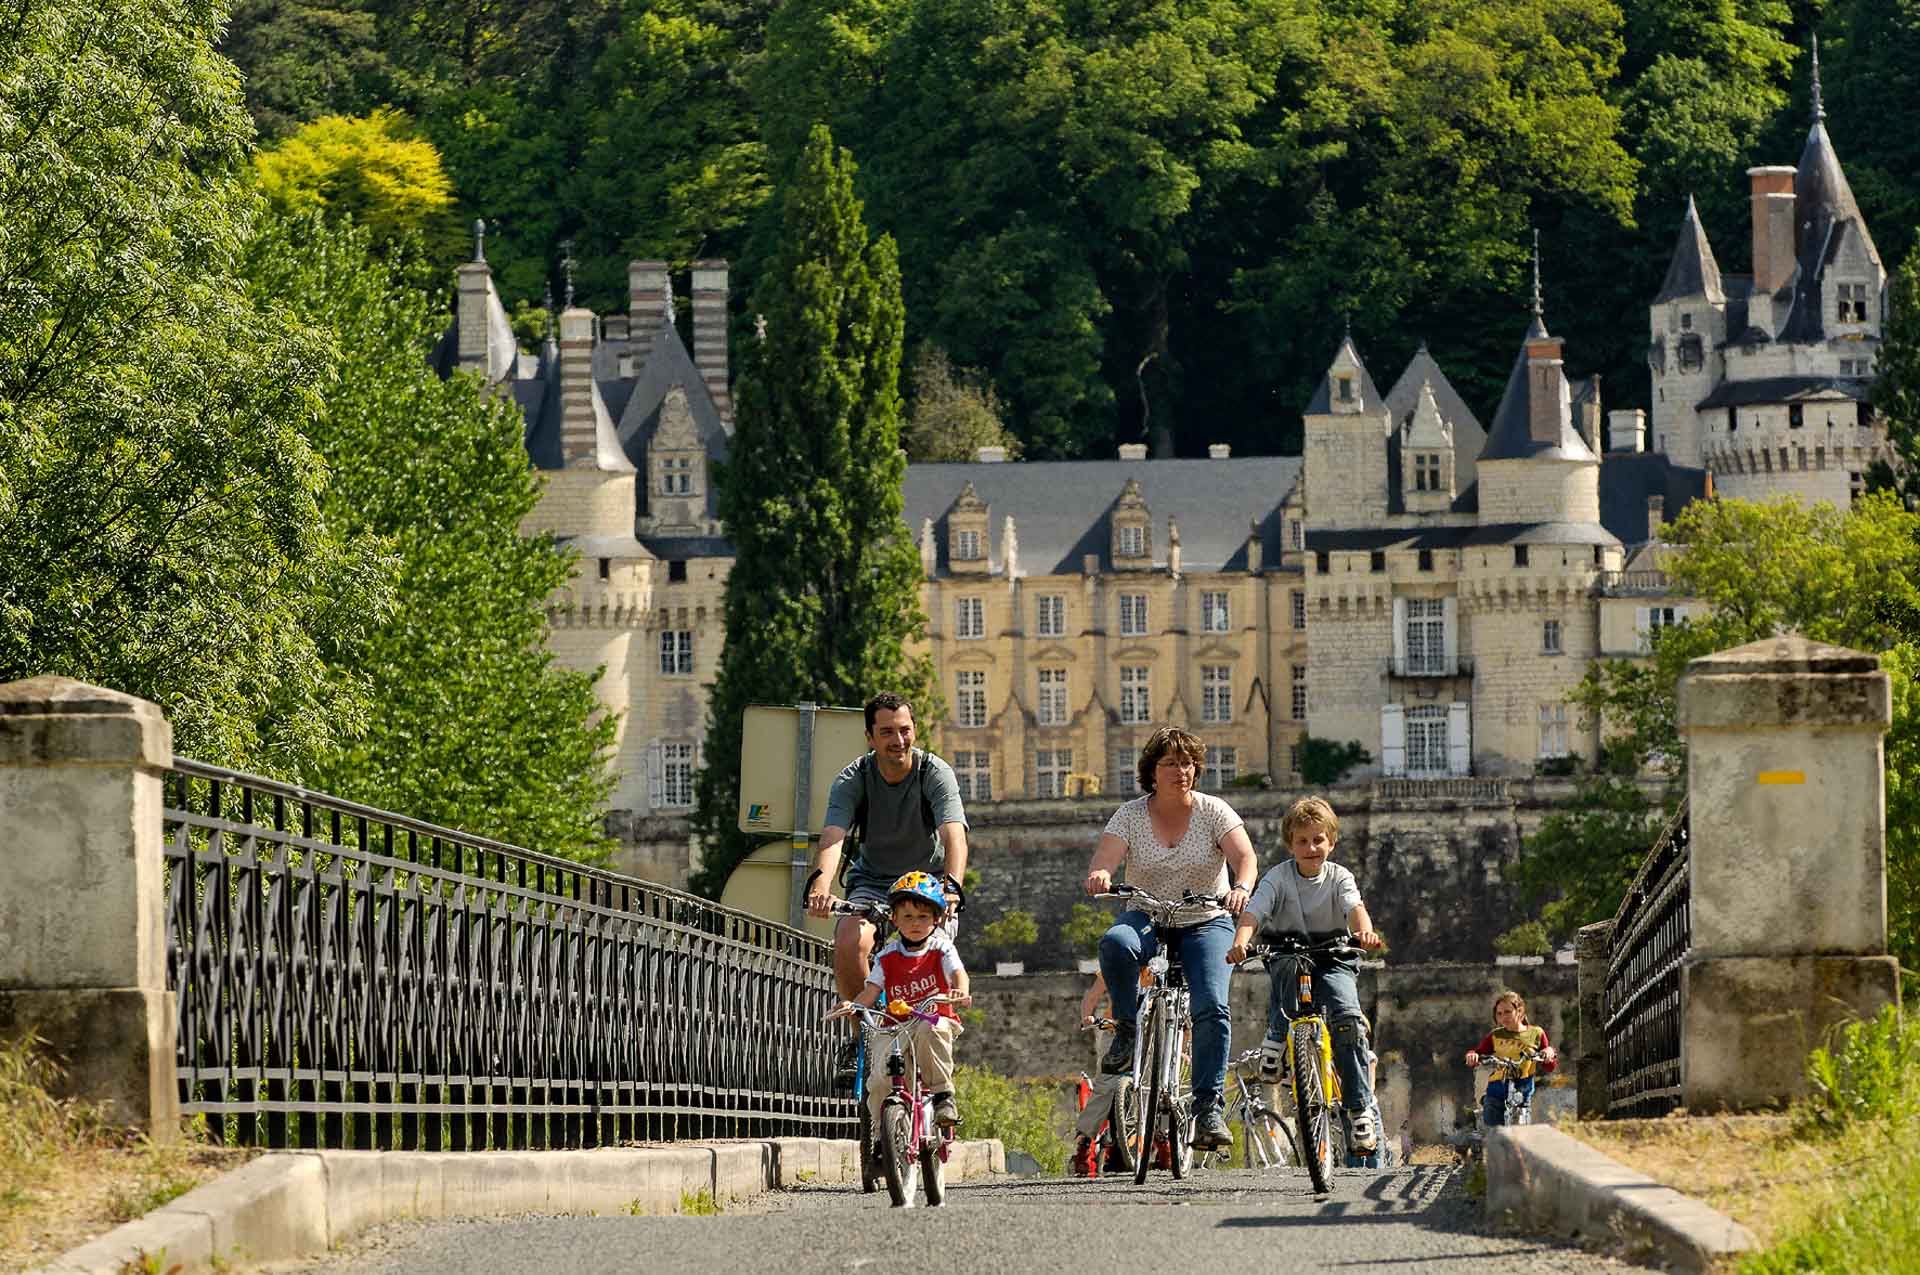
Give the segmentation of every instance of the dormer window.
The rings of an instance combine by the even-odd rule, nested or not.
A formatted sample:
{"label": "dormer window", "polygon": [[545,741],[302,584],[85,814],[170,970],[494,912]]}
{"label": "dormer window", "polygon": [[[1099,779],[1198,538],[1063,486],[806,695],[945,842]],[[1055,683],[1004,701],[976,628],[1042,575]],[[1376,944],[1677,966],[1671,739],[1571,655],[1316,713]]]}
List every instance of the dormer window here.
{"label": "dormer window", "polygon": [[1837,321],[1845,323],[1863,323],[1867,321],[1867,285],[1863,283],[1839,283],[1837,287]]}
{"label": "dormer window", "polygon": [[1343,403],[1351,403],[1353,399],[1353,379],[1349,376],[1341,376],[1336,379],[1337,395],[1338,400]]}
{"label": "dormer window", "polygon": [[1419,453],[1414,456],[1415,472],[1415,490],[1420,492],[1441,491],[1441,457],[1436,453]]}
{"label": "dormer window", "polygon": [[981,533],[977,530],[968,529],[956,531],[954,536],[953,555],[957,560],[974,561],[981,558]]}
{"label": "dormer window", "polygon": [[687,457],[664,458],[660,463],[660,492],[664,495],[689,495],[692,491],[692,459]]}
{"label": "dormer window", "polygon": [[1139,525],[1119,526],[1117,533],[1116,554],[1123,557],[1139,557],[1145,554],[1145,529]]}

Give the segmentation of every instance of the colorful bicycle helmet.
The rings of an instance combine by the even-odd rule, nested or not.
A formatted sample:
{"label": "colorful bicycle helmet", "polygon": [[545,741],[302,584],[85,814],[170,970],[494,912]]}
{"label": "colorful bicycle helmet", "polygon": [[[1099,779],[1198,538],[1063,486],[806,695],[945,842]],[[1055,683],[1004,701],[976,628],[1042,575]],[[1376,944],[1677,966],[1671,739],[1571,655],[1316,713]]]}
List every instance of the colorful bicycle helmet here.
{"label": "colorful bicycle helmet", "polygon": [[944,887],[938,879],[923,871],[915,870],[902,875],[893,884],[888,893],[888,903],[893,906],[905,899],[914,899],[932,906],[942,913],[947,909],[948,901]]}

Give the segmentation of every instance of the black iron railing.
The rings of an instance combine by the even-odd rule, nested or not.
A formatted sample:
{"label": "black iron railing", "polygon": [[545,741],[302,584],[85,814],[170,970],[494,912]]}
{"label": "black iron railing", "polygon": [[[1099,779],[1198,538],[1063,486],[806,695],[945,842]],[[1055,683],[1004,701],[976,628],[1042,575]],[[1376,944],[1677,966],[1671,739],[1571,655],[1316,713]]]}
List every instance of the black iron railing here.
{"label": "black iron railing", "polygon": [[1681,967],[1690,946],[1689,825],[1685,800],[1662,832],[1623,899],[1608,938],[1604,1007],[1608,1117],[1658,1116],[1681,1103]]}
{"label": "black iron railing", "polygon": [[168,983],[178,1002],[177,1071],[184,1111],[205,1116],[221,1141],[257,1146],[444,1150],[580,1147],[644,1140],[785,1135],[852,1136],[853,1103],[832,1093],[830,1035],[821,1019],[834,1000],[830,946],[803,933],[671,889],[235,772],[177,759],[165,782]]}

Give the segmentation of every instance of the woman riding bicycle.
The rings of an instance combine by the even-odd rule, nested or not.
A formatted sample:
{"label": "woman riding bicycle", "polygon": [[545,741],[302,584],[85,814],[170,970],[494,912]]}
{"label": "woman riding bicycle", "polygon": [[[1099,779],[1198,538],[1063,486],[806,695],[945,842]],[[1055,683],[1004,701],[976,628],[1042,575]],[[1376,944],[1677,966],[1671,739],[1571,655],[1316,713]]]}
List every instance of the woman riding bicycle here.
{"label": "woman riding bicycle", "polygon": [[1122,1075],[1132,1068],[1139,970],[1163,945],[1183,963],[1192,995],[1195,1149],[1228,1147],[1233,1142],[1221,1109],[1231,1025],[1228,1000],[1230,969],[1225,959],[1235,931],[1231,918],[1246,905],[1258,864],[1240,818],[1224,800],[1193,790],[1206,753],[1198,737],[1177,728],[1159,727],[1140,752],[1136,776],[1146,795],[1121,805],[1106,825],[1084,883],[1089,895],[1110,891],[1114,871],[1125,863],[1128,882],[1171,901],[1192,893],[1224,897],[1224,907],[1212,902],[1193,904],[1176,915],[1175,924],[1156,931],[1143,911],[1125,911],[1100,940],[1101,967],[1113,1002],[1116,1029],[1101,1070]]}

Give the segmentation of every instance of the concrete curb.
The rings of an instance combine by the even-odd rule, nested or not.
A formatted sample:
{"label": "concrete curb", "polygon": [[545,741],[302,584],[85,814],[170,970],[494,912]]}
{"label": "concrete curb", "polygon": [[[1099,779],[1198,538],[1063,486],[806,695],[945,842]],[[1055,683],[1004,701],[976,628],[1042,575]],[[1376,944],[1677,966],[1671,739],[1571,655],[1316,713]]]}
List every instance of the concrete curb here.
{"label": "concrete curb", "polygon": [[1759,1248],[1758,1237],[1737,1222],[1703,1203],[1674,1190],[1545,1124],[1490,1129],[1485,1148],[1487,1217],[1497,1220],[1507,1217],[1530,1229],[1543,1230],[1653,1254],[1675,1271],[1705,1272],[1719,1259]]}
{"label": "concrete curb", "polygon": [[[844,1183],[858,1180],[858,1151],[852,1141],[805,1138],[580,1151],[514,1152],[442,1152],[301,1151],[269,1153],[55,1260],[33,1275],[123,1275],[152,1263],[190,1275],[222,1268],[319,1254],[368,1228],[396,1220],[528,1214],[678,1213],[685,1201],[705,1191],[720,1206],[809,1182]],[[960,1141],[948,1163],[948,1176],[956,1181],[1004,1173],[1005,1153],[999,1140]]]}

